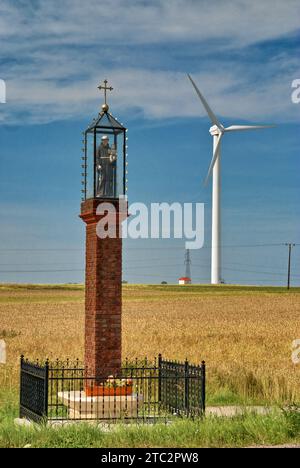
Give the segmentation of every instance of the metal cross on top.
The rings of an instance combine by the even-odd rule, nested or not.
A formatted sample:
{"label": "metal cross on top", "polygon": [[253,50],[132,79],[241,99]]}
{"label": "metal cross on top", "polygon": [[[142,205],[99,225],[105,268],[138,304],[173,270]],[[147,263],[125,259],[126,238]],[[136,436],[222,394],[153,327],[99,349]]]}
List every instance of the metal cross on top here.
{"label": "metal cross on top", "polygon": [[114,87],[108,86],[107,87],[108,81],[105,79],[103,84],[98,86],[99,91],[104,90],[104,95],[105,105],[107,105],[107,90],[112,91]]}

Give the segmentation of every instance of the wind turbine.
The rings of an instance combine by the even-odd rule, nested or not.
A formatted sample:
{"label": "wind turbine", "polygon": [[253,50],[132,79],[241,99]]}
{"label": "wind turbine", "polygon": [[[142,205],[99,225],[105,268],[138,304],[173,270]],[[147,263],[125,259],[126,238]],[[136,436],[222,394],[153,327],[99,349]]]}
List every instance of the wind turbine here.
{"label": "wind turbine", "polygon": [[209,130],[210,133],[213,137],[213,155],[205,181],[206,186],[212,173],[212,230],[211,253],[211,284],[221,284],[221,193],[221,154],[220,156],[221,141],[224,133],[229,132],[251,130],[269,128],[273,128],[275,125],[233,125],[226,128],[221,124],[211,109],[190,75],[188,73],[188,77],[192,84],[206,111],[213,125]]}

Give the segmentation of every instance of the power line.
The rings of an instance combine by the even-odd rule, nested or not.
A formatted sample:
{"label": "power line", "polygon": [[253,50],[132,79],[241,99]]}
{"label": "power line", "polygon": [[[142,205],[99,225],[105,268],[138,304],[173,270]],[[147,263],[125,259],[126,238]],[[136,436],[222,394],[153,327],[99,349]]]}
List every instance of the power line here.
{"label": "power line", "polygon": [[[285,276],[285,273],[278,273],[266,271],[253,270],[239,269],[238,269],[227,267],[222,266],[222,269],[230,271],[234,271],[238,272],[247,273],[261,274],[271,276]],[[293,275],[293,277],[300,277],[300,275]],[[201,265],[194,265],[199,267]]]}
{"label": "power line", "polygon": [[74,249],[66,248],[25,248],[6,248],[8,249],[1,248],[0,251],[3,252],[39,252],[48,251],[59,251],[57,252],[64,251],[79,251],[84,252],[84,249],[72,248]]}
{"label": "power line", "polygon": [[64,272],[83,272],[86,270],[82,269],[60,269],[58,270],[52,269],[50,270],[0,270],[0,273],[12,273],[16,274],[29,273],[37,273]]}
{"label": "power line", "polygon": [[[148,263],[149,261],[160,262],[162,258],[155,258],[146,258],[147,264],[144,259],[134,259],[133,262],[137,261],[144,263],[141,265],[136,265],[130,261],[124,259],[124,267],[128,269],[151,268],[163,267],[164,268],[173,268],[180,267],[182,263],[170,261],[166,264],[157,263],[151,264]],[[1,263],[1,266],[25,267],[38,265],[39,266],[48,266],[53,265],[57,266],[62,265],[64,266],[69,265],[82,265],[82,262],[58,262],[36,263],[29,263]],[[262,265],[243,263],[245,262],[230,262],[226,261],[223,265],[236,265],[248,267],[259,268],[264,268],[264,266]],[[197,267],[208,267],[211,265],[205,262],[201,262],[201,264],[193,264]],[[268,266],[268,269],[274,270],[278,273],[284,273],[284,271],[280,270],[276,267]],[[244,271],[249,271],[247,270],[241,270]],[[254,271],[257,272],[258,270]]]}
{"label": "power line", "polygon": [[33,266],[37,265],[39,266],[43,266],[56,265],[54,266],[63,265],[82,265],[82,262],[61,262],[59,263],[21,263],[23,264],[17,263],[1,263],[1,266],[12,266],[16,267]]}
{"label": "power line", "polygon": [[[276,273],[273,271],[250,270],[244,269],[239,269],[223,266],[223,269],[231,271],[243,272],[248,273],[256,273],[268,275],[285,276],[285,273],[282,271],[278,271],[277,269]],[[133,270],[147,268],[174,268],[179,267],[180,269],[181,264],[177,263],[178,264],[158,265],[140,265],[130,266],[124,265],[124,269],[129,270]],[[207,268],[211,265],[207,264],[203,263],[204,264],[192,264],[196,267],[200,268],[204,267]],[[300,277],[300,275],[294,274],[293,277]]]}
{"label": "power line", "polygon": [[[257,269],[264,266],[253,265],[237,262],[226,262],[223,269],[228,271],[253,274],[261,276],[276,276],[284,277],[286,274],[275,268],[269,267],[277,271],[267,271]],[[153,265],[148,264],[142,259],[134,259],[134,261],[142,261],[143,265],[124,265],[123,274],[138,277],[151,277],[162,278],[166,276],[177,278],[177,275],[163,274],[150,274],[146,273],[134,274],[130,273],[129,269],[164,268],[173,268],[180,267],[180,263],[173,263]],[[232,248],[267,247],[289,246],[288,269],[288,274],[287,287],[290,288],[291,278],[299,279],[300,275],[296,274],[291,275],[291,258],[292,248],[300,245],[299,243],[268,243],[263,244],[223,245],[223,247]],[[51,269],[35,269],[13,270],[0,270],[0,274],[15,274],[38,273],[52,273],[85,272],[84,268],[55,268]],[[25,248],[5,249],[1,248],[0,252],[77,252],[84,253],[83,249],[71,248],[29,248]],[[178,252],[182,251],[182,247],[146,247],[129,247],[124,250],[147,251],[163,250],[168,252],[176,250]],[[12,264],[10,263],[2,264],[2,266],[16,266],[45,265],[71,265],[82,264],[79,262],[63,262],[53,263],[40,263]],[[233,268],[225,265],[237,265],[253,267],[255,269],[245,269]],[[206,268],[211,265],[207,263],[194,264],[195,267]],[[153,257],[145,260],[148,262],[150,260],[154,261]],[[157,262],[161,262],[161,258],[157,258]],[[208,249],[209,247],[203,247]]]}
{"label": "power line", "polygon": [[[61,252],[61,251],[68,252],[73,252],[75,251],[84,253],[84,249],[80,248],[10,248],[4,249],[6,248],[0,248],[0,252],[56,252],[54,251]],[[260,244],[227,244],[221,245],[222,248],[238,248],[271,247],[286,246],[286,243],[264,243]],[[124,246],[125,251],[130,250],[167,250],[165,251],[172,250],[179,250],[185,246],[181,245],[176,247],[151,247],[147,246],[141,247],[128,247]],[[212,246],[203,246],[202,249],[210,249]],[[299,243],[294,243],[293,246],[299,246]],[[189,240],[188,238],[184,240]]]}
{"label": "power line", "polygon": [[[81,269],[54,269],[32,270],[0,270],[0,274],[11,273],[17,274],[28,273],[44,273],[67,272],[83,272],[86,270],[83,268]],[[239,269],[223,266],[223,270],[245,273],[257,274],[261,275],[274,276],[285,276],[285,273],[256,270]],[[130,269],[135,270],[141,268],[158,268],[156,267],[165,268],[169,268],[180,267],[179,263],[175,265],[156,265],[130,266],[125,266],[122,272],[126,272]],[[203,265],[194,264],[195,267],[208,267],[208,264],[201,264]],[[290,275],[290,278],[300,278],[300,275],[296,274]],[[135,276],[147,276],[147,274],[142,273]],[[159,276],[154,274],[150,276]],[[132,275],[129,271],[128,274]]]}

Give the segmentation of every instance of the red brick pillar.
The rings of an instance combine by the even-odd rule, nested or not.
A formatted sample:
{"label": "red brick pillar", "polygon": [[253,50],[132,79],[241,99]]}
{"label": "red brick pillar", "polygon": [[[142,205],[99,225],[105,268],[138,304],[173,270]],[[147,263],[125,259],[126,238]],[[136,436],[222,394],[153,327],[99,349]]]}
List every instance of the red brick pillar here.
{"label": "red brick pillar", "polygon": [[[120,234],[121,220],[127,217],[127,204],[123,206],[122,218],[120,214],[119,200],[88,199],[81,204],[81,217],[86,224],[86,264],[85,295],[85,363],[88,377],[106,378],[110,375],[118,375],[121,367],[121,306],[122,254],[122,240]],[[96,231],[97,225],[103,216],[107,216],[107,212],[103,215],[97,215],[96,210],[100,203],[111,203],[114,207],[109,214],[111,221],[115,223],[117,238],[99,238]]]}

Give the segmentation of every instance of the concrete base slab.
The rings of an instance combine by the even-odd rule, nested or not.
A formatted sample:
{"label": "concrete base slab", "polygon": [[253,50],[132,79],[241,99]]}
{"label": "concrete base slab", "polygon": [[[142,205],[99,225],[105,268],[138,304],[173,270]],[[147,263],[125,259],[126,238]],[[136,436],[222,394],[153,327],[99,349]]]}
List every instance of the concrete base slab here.
{"label": "concrete base slab", "polygon": [[143,396],[135,394],[124,396],[106,396],[96,397],[86,396],[85,391],[72,391],[68,392],[59,392],[58,395],[59,398],[68,410],[68,419],[75,420],[108,419],[136,418],[141,412],[143,401]]}

